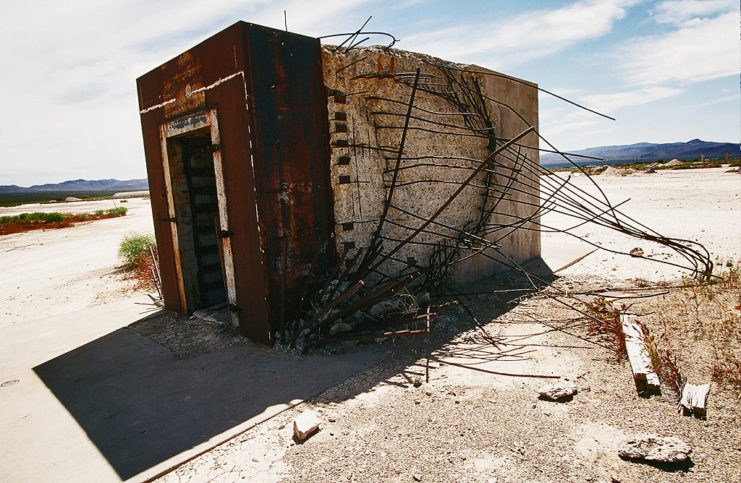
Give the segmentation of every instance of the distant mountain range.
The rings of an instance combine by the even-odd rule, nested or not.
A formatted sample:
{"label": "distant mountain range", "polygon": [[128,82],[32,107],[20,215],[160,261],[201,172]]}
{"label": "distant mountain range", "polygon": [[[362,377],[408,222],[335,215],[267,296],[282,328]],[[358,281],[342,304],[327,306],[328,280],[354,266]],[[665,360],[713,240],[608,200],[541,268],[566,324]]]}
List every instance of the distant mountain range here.
{"label": "distant mountain range", "polygon": [[138,191],[148,190],[148,179],[116,180],[118,179],[92,180],[76,179],[78,180],[70,180],[59,183],[51,184],[35,185],[28,187],[22,187],[15,185],[0,185],[0,194],[25,194],[55,192],[63,192],[67,193],[80,192],[88,193],[107,192]]}
{"label": "distant mountain range", "polygon": [[[650,143],[640,143],[629,145],[622,145],[595,147],[576,151],[570,151],[571,153],[601,158],[608,162],[632,162],[679,159],[684,160],[698,158],[704,153],[707,158],[723,158],[728,151],[729,157],[739,157],[741,145],[732,143],[710,142],[695,139],[688,142],[658,144]],[[540,157],[541,164],[546,165],[562,164],[566,161],[558,154],[543,152]],[[573,161],[579,164],[600,164],[601,162],[584,158],[572,157]]]}

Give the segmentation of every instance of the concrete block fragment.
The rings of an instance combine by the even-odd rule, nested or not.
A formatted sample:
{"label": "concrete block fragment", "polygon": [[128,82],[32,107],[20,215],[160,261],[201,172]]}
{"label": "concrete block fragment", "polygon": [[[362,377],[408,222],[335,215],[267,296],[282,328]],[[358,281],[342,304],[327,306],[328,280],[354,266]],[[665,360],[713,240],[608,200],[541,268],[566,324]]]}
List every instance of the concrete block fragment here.
{"label": "concrete block fragment", "polygon": [[316,413],[310,410],[302,413],[294,420],[293,427],[294,436],[299,441],[304,441],[309,436],[320,428],[321,421]]}

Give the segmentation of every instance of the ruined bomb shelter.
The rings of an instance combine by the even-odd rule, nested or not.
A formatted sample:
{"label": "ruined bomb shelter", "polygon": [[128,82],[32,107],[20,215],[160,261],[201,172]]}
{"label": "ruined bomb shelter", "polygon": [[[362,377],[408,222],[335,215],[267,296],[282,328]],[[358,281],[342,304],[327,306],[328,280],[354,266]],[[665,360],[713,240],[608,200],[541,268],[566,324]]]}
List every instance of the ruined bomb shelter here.
{"label": "ruined bomb shelter", "polygon": [[[198,309],[226,302],[233,325],[244,335],[267,345],[302,329],[323,331],[343,314],[348,322],[351,309],[364,310],[362,292],[371,305],[389,294],[418,287],[420,292],[472,282],[540,255],[540,232],[527,226],[535,223],[540,202],[538,175],[522,176],[523,159],[538,164],[538,135],[523,130],[538,123],[538,98],[536,85],[472,65],[465,66],[414,53],[380,47],[323,47],[318,39],[240,21],[137,79],[141,120],[165,307],[187,315]],[[352,306],[342,311],[338,299]]]}

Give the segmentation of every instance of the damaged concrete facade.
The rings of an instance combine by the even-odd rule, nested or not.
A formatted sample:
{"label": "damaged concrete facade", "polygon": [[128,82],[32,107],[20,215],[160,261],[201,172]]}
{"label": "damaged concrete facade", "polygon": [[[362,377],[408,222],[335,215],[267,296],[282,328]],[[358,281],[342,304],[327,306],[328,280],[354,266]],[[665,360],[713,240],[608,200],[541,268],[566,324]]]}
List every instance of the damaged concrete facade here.
{"label": "damaged concrete facade", "polygon": [[[233,324],[245,335],[268,345],[290,321],[302,316],[301,304],[324,285],[342,253],[346,260],[357,260],[376,238],[382,240],[386,252],[432,215],[495,148],[537,122],[537,86],[473,66],[465,67],[419,54],[379,48],[339,49],[321,46],[318,39],[239,22],[138,79],[140,109],[165,305],[184,314],[222,301],[228,304]],[[378,266],[376,272],[392,276],[410,266],[429,266],[446,259],[444,276],[458,285],[477,280],[512,262],[519,263],[540,255],[539,231],[526,229],[508,234],[512,222],[529,218],[540,200],[537,177],[522,190],[505,190],[521,155],[538,162],[537,137],[533,132],[518,141],[518,155],[499,159],[466,185],[432,225]],[[502,264],[480,247],[484,237],[506,257]],[[410,117],[406,115],[412,90],[416,91]],[[394,175],[393,198],[387,202]],[[398,157],[402,136],[405,140],[402,155]]]}
{"label": "damaged concrete facade", "polygon": [[[527,126],[518,115],[537,128],[538,122],[538,94],[534,84],[498,74],[477,66],[463,66],[420,54],[384,48],[356,48],[347,53],[342,49],[325,46],[322,50],[324,81],[329,90],[328,106],[336,237],[339,251],[343,245],[351,247],[350,252],[367,247],[382,213],[398,151],[415,69],[420,68],[420,77],[392,204],[409,212],[391,209],[381,235],[390,243],[403,240],[420,221],[430,217],[468,175],[502,141],[516,136]],[[488,200],[484,198],[487,173],[481,173],[437,219],[433,233],[424,232],[394,257],[403,260],[412,258],[422,265],[427,264],[439,244],[453,244],[456,232],[444,226],[477,234],[485,226],[503,226],[529,216],[539,203],[539,187],[536,179],[529,183],[530,190],[508,191],[488,218],[483,210],[496,203],[504,189],[491,186]],[[536,228],[538,218],[515,234],[498,241],[502,253],[519,263],[540,256],[540,235]],[[458,286],[487,277],[504,266],[481,253],[455,265],[450,275]],[[441,71],[447,68],[455,80],[479,88],[482,95],[473,100],[455,85],[441,85]],[[521,154],[538,161],[538,136],[533,133],[522,139]],[[505,180],[512,175],[515,160],[499,159],[490,176]],[[467,116],[481,117],[491,136],[470,128],[462,121]],[[389,263],[388,271],[392,272],[401,265]],[[455,256],[465,257],[471,253],[463,250]],[[493,241],[500,237],[496,234],[487,238]]]}

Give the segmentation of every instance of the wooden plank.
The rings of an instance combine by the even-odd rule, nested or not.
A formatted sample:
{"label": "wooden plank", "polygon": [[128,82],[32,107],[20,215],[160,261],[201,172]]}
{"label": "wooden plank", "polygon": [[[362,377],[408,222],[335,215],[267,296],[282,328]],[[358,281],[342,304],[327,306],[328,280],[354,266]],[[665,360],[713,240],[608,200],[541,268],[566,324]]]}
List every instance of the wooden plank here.
{"label": "wooden plank", "polygon": [[637,322],[637,316],[630,314],[626,314],[620,313],[620,319],[625,339],[626,348],[629,360],[638,392],[640,393],[660,390],[660,381],[653,369],[653,365],[646,347],[643,332],[640,326]]}
{"label": "wooden plank", "polygon": [[697,385],[686,383],[683,388],[681,400],[679,404],[680,410],[686,415],[693,413],[698,416],[704,416],[706,413],[706,406],[711,384]]}

